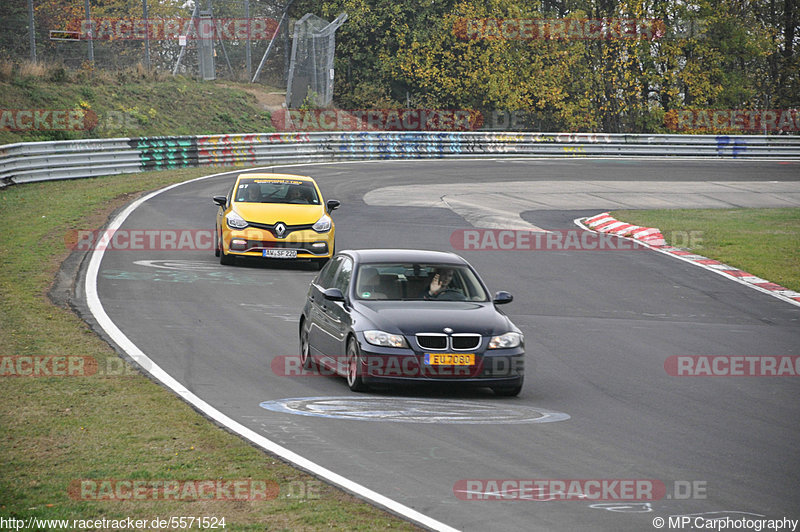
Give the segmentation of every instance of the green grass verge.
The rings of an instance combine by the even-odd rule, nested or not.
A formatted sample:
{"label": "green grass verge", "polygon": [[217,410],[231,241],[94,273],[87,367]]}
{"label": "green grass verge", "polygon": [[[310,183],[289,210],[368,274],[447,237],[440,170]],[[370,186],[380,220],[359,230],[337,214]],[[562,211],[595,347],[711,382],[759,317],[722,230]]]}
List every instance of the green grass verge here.
{"label": "green grass verge", "polygon": [[[270,132],[275,130],[270,119],[270,114],[259,101],[269,98],[267,92],[276,90],[259,85],[223,81],[203,82],[178,76],[137,73],[135,68],[112,73],[102,71],[73,73],[55,69],[65,77],[49,75],[44,68],[38,76],[15,71],[0,76],[0,107],[7,110],[77,110],[92,111],[96,117],[96,126],[87,131],[45,130],[14,131],[6,129],[8,118],[4,113],[0,129],[0,145],[19,142],[101,138]],[[22,127],[31,127],[32,119],[22,119]]]}
{"label": "green grass verge", "polygon": [[624,222],[643,226],[660,228],[668,244],[688,249],[699,254],[739,268],[752,274],[796,291],[800,291],[800,208],[775,208],[771,209],[720,209],[635,211],[625,210],[611,212],[612,216]]}
{"label": "green grass verge", "polygon": [[[308,476],[211,423],[171,393],[135,371],[113,375],[78,377],[0,377],[0,517],[60,519],[147,519],[177,516],[211,516],[226,519],[226,530],[335,530],[416,529],[412,525]],[[139,193],[212,172],[208,169],[188,169],[99,178],[21,185],[0,191],[0,276],[0,361],[22,356],[88,356],[102,364],[106,359],[119,360],[113,350],[70,310],[53,304],[46,294],[62,261],[69,255],[64,235],[73,229],[99,229],[112,211],[129,202]],[[249,479],[279,484],[280,496],[267,501],[88,501],[70,496],[70,487],[80,479],[160,480]],[[303,486],[319,489],[318,496],[297,498]]]}

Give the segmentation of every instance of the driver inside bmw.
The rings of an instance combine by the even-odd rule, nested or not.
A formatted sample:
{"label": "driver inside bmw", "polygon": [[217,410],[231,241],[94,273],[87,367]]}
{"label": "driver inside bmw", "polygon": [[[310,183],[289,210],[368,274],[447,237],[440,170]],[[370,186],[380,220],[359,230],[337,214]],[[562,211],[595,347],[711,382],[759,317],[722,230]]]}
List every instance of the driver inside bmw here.
{"label": "driver inside bmw", "polygon": [[449,287],[454,275],[454,270],[445,268],[437,268],[427,289],[423,294],[423,298],[428,299],[451,299],[462,300],[466,298],[459,288]]}

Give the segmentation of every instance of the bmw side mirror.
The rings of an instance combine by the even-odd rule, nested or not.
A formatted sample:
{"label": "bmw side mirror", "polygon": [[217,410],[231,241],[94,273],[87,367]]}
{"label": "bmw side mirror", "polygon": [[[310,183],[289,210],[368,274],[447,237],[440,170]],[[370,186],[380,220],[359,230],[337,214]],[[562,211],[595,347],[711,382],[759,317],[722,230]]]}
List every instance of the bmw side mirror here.
{"label": "bmw side mirror", "polygon": [[513,295],[508,292],[504,291],[500,291],[495,294],[493,302],[497,305],[509,303],[513,301]]}
{"label": "bmw side mirror", "polygon": [[223,208],[225,208],[227,203],[227,199],[226,196],[214,196],[213,199],[214,203],[218,205]]}
{"label": "bmw side mirror", "polygon": [[327,201],[326,206],[327,204],[327,210],[329,213],[338,208],[341,204],[342,203],[338,200],[332,199]]}
{"label": "bmw side mirror", "polygon": [[332,301],[338,301],[342,302],[345,301],[344,295],[339,288],[330,288],[323,291],[323,295],[325,299]]}

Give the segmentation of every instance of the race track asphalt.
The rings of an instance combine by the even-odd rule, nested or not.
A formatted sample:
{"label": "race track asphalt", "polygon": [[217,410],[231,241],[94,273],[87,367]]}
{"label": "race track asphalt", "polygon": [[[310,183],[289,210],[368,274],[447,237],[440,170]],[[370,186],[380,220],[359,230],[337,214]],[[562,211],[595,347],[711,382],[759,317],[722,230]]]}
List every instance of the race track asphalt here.
{"label": "race track asphalt", "polygon": [[[284,376],[271,364],[275,357],[297,354],[298,318],[313,271],[301,265],[244,261],[233,267],[220,266],[212,251],[108,250],[103,257],[97,281],[99,298],[112,321],[151,359],[209,404],[260,434],[333,471],[459,530],[653,530],[653,518],[696,514],[702,517],[799,518],[800,424],[800,377],[674,377],[665,370],[666,359],[675,355],[800,356],[800,308],[665,255],[641,250],[457,250],[479,271],[492,291],[509,290],[516,299],[503,309],[525,334],[529,371],[519,398],[497,398],[489,391],[390,389],[364,394],[350,393],[343,379],[325,376]],[[672,196],[674,207],[693,197],[692,206],[800,204],[800,164],[756,161],[618,160],[403,161],[297,166],[276,171],[313,175],[326,197],[343,201],[336,213],[337,248],[397,247],[454,250],[451,235],[490,215],[496,228],[515,220],[546,230],[574,230],[573,218],[600,213],[625,193],[624,207],[649,208]],[[464,500],[463,486],[478,486],[478,479],[650,480],[667,490],[659,500],[618,501],[536,492],[535,500]],[[210,197],[226,193],[235,172],[178,186],[143,203],[124,222],[122,229],[213,229],[216,208]],[[715,197],[691,187],[723,181],[733,195]],[[467,192],[470,199],[448,209],[447,198]],[[302,416],[273,406],[294,397],[287,407],[304,408]],[[516,183],[506,202],[502,198],[505,183]],[[546,412],[566,414],[546,423]],[[549,196],[558,183],[571,183]]]}

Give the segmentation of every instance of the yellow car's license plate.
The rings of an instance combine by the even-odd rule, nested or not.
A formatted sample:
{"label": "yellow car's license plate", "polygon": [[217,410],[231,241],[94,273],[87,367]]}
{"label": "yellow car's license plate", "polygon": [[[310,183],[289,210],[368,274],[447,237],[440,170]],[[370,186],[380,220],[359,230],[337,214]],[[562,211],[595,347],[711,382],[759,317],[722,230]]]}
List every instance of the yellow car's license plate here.
{"label": "yellow car's license plate", "polygon": [[262,257],[275,258],[282,258],[293,259],[297,257],[297,250],[291,249],[265,249],[262,253]]}
{"label": "yellow car's license plate", "polygon": [[447,353],[425,353],[425,365],[443,365],[466,366],[474,365],[475,361],[475,354]]}

